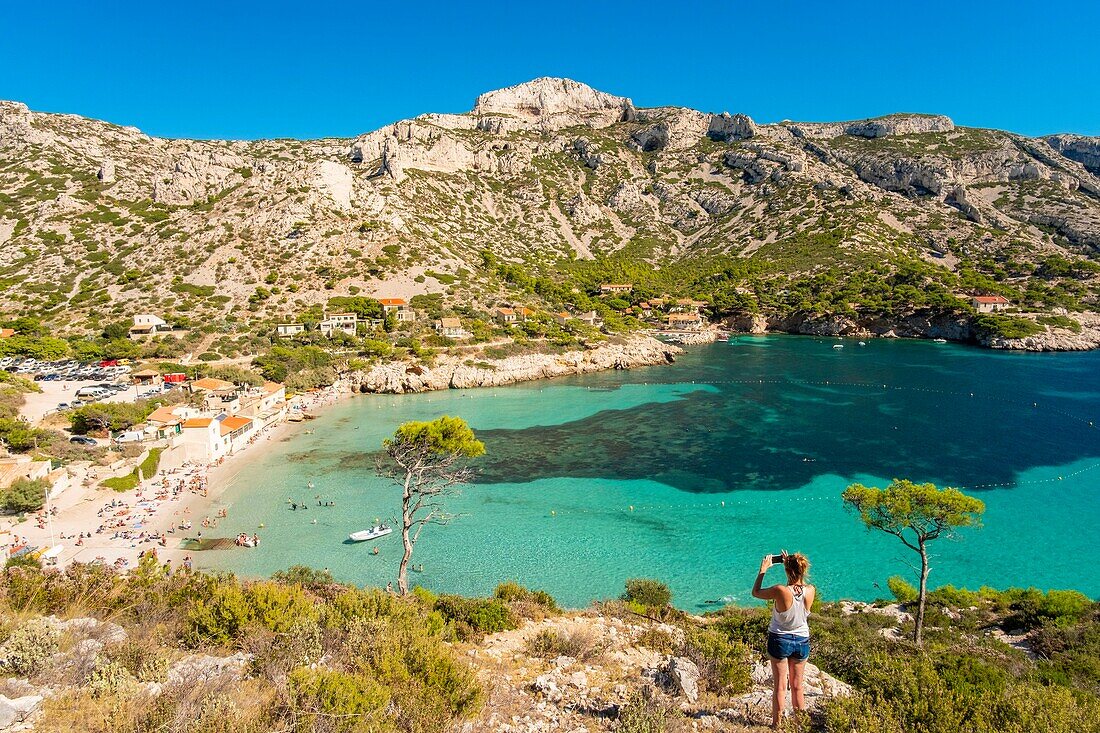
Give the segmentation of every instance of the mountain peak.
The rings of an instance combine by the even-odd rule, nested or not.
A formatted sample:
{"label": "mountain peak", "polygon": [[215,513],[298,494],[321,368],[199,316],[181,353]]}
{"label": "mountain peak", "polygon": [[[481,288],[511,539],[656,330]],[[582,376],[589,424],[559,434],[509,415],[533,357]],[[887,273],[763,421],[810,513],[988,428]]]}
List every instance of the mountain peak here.
{"label": "mountain peak", "polygon": [[634,107],[630,99],[599,91],[586,84],[565,78],[542,77],[524,83],[482,94],[477,99],[473,111],[474,115],[506,115],[542,119],[558,116],[601,116],[612,115],[620,119],[634,117]]}

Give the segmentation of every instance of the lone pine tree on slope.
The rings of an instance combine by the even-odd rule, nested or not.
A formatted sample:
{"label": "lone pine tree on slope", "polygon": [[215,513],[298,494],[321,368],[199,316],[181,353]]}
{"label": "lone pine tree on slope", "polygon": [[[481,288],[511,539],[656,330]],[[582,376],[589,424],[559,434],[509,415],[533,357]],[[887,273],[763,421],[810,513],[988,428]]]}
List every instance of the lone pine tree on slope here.
{"label": "lone pine tree on slope", "polygon": [[916,484],[911,481],[896,479],[884,489],[856,484],[851,485],[841,494],[845,504],[856,511],[868,529],[876,529],[898,537],[904,544],[920,556],[918,603],[914,633],[915,643],[921,644],[926,605],[929,564],[927,543],[962,527],[980,526],[980,516],[985,510],[984,503],[953,488],[939,489],[931,483]]}
{"label": "lone pine tree on slope", "polygon": [[468,482],[474,474],[467,461],[484,453],[485,449],[464,420],[457,417],[443,416],[435,420],[426,422],[411,421],[401,424],[392,437],[382,441],[386,456],[379,464],[378,472],[402,487],[402,541],[404,550],[398,573],[398,590],[403,595],[408,593],[407,569],[415,546],[427,524],[447,524],[456,516],[446,511],[443,500],[458,493],[458,487]]}

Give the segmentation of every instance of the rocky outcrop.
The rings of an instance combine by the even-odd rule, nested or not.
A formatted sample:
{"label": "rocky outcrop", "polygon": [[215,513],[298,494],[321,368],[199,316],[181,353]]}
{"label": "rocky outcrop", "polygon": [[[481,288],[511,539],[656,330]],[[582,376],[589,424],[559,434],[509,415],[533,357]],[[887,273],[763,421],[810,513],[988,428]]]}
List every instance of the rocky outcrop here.
{"label": "rocky outcrop", "polygon": [[472,114],[476,116],[509,116],[518,118],[545,132],[578,125],[605,127],[617,122],[633,120],[637,114],[630,99],[598,91],[587,85],[568,79],[543,77],[529,82],[483,94],[477,98]]}
{"label": "rocky outcrop", "polygon": [[1068,134],[1057,134],[1043,138],[1053,149],[1063,156],[1080,163],[1092,174],[1100,176],[1100,136],[1092,137]]}
{"label": "rocky outcrop", "polygon": [[977,223],[983,223],[984,219],[981,213],[977,207],[969,201],[965,186],[958,185],[950,190],[945,198],[945,202],[957,208],[970,220]]}
{"label": "rocky outcrop", "polygon": [[790,173],[798,173],[803,170],[805,163],[804,158],[798,153],[792,152],[757,144],[745,144],[725,154],[724,161],[729,167],[743,171],[746,180],[750,183],[759,183],[765,180],[776,182],[783,182]]}
{"label": "rocky outcrop", "polygon": [[359,391],[375,393],[403,393],[506,385],[519,382],[614,369],[627,369],[644,366],[672,363],[682,350],[648,337],[633,337],[619,341],[601,344],[587,349],[555,354],[534,354],[510,357],[494,361],[477,363],[450,357],[442,357],[433,365],[400,362],[375,365],[357,379]]}
{"label": "rocky outcrop", "polygon": [[744,140],[754,137],[757,133],[756,125],[751,118],[743,114],[736,114],[732,116],[726,111],[719,115],[715,115],[710,118],[707,132],[707,136],[716,141]]}
{"label": "rocky outcrop", "polygon": [[868,138],[875,138],[925,133],[948,132],[954,130],[953,121],[948,117],[941,115],[914,115],[898,114],[882,117],[849,122],[827,123],[783,123],[796,137],[826,139],[845,135]]}
{"label": "rocky outcrop", "polygon": [[13,699],[0,694],[0,730],[7,730],[20,723],[24,722],[37,711],[44,698],[40,695],[28,695]]}

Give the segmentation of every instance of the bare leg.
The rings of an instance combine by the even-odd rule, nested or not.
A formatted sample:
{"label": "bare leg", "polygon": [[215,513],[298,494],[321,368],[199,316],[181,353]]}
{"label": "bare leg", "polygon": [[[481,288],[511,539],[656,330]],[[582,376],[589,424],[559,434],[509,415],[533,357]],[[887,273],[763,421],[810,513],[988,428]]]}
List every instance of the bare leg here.
{"label": "bare leg", "polygon": [[771,667],[773,682],[772,709],[772,725],[773,729],[779,729],[786,698],[788,670],[788,664],[783,660],[779,660],[769,657]]}
{"label": "bare leg", "polygon": [[805,702],[804,697],[803,684],[806,660],[798,660],[791,658],[787,660],[788,664],[792,706],[795,710],[800,711],[805,710]]}

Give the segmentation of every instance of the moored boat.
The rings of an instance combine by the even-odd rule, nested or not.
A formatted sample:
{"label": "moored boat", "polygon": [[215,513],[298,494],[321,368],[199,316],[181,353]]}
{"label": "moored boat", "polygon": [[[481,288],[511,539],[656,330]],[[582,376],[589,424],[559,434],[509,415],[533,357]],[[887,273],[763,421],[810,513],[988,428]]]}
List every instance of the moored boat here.
{"label": "moored boat", "polygon": [[349,534],[349,539],[354,542],[361,542],[376,539],[392,533],[393,529],[384,524],[373,527],[368,530],[362,530]]}

